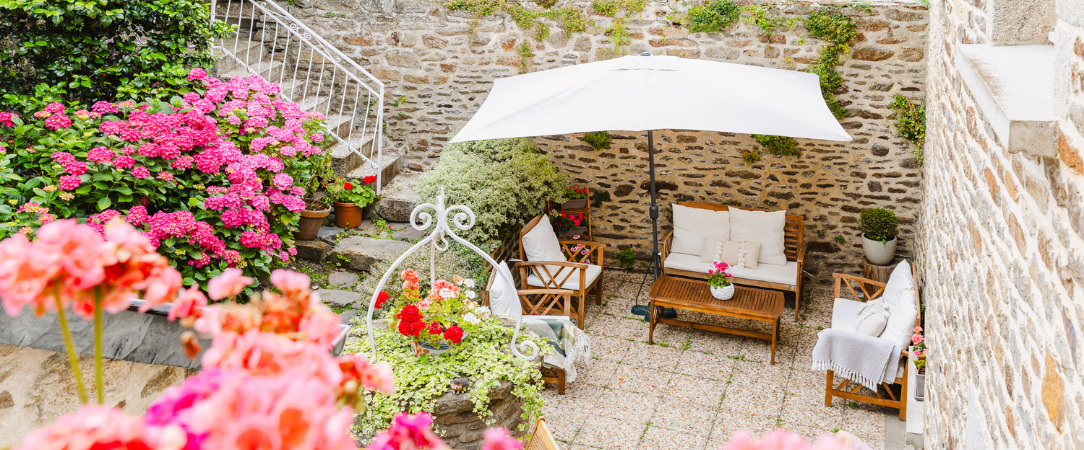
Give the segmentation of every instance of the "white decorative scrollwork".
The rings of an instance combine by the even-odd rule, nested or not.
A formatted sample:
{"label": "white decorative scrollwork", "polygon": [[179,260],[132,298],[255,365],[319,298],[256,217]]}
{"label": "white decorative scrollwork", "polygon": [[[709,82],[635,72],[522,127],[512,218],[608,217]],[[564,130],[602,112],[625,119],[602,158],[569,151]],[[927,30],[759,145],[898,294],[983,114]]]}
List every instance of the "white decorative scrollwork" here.
{"label": "white decorative scrollwork", "polygon": [[[450,224],[463,231],[470,229],[475,223],[475,215],[468,207],[461,205],[446,207],[443,187],[434,203],[427,203],[419,205],[411,212],[410,223],[415,230],[424,231],[432,227],[432,231],[395,260],[378,282],[370,300],[366,321],[371,355],[367,355],[370,361],[377,361],[378,354],[374,337],[373,317],[378,296],[387,281],[406,258],[427,244],[431,246],[430,265],[430,284],[435,280],[435,254],[438,250],[442,252],[448,249],[448,238],[465,246],[479,255],[495,269],[498,264],[488,254],[455,233]],[[522,316],[516,322],[510,345],[511,352],[518,358],[533,359],[539,355],[539,346],[528,340],[517,343],[522,323]],[[502,271],[493,271],[510,286],[515,286],[514,281]]]}

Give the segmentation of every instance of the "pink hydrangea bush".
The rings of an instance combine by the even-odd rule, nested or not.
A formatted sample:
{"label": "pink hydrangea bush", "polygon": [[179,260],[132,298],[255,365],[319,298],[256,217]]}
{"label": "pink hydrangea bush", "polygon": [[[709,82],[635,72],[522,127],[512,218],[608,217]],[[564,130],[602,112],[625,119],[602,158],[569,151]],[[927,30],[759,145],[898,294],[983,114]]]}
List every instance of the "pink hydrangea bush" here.
{"label": "pink hydrangea bush", "polygon": [[7,163],[0,170],[0,191],[8,193],[9,203],[0,206],[0,238],[16,233],[31,234],[38,227],[57,218],[84,218],[98,229],[119,216],[145,234],[151,242],[183,275],[185,284],[203,284],[224,269],[235,266],[254,278],[264,279],[273,267],[296,254],[291,237],[304,206],[302,181],[309,179],[322,161],[311,157],[321,154],[326,141],[323,114],[302,111],[298,105],[279,98],[279,87],[254,77],[220,81],[195,68],[188,77],[203,87],[169,103],[146,104],[97,102],[88,109],[53,103],[27,117],[0,112],[0,159]]}

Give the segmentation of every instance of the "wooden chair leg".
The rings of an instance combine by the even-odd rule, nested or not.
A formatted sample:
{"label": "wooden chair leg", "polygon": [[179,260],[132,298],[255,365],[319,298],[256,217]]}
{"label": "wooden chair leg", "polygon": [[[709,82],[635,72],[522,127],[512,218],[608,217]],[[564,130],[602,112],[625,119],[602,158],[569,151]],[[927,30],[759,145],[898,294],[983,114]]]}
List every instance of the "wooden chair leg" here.
{"label": "wooden chair leg", "polygon": [[558,379],[558,395],[565,395],[566,377],[566,372],[562,369],[557,369]]}
{"label": "wooden chair leg", "polygon": [[904,361],[905,364],[902,382],[900,383],[901,387],[900,399],[899,418],[900,421],[906,421],[907,406],[908,400],[908,380],[909,361]]}
{"label": "wooden chair leg", "polygon": [[825,402],[825,406],[832,406],[832,390],[834,386],[833,371],[828,369],[826,377]]}

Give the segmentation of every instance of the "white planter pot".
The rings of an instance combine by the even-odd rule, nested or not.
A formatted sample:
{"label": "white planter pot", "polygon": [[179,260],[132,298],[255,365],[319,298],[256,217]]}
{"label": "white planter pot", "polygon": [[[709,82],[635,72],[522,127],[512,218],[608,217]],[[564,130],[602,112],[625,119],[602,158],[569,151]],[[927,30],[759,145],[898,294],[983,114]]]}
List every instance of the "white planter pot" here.
{"label": "white planter pot", "polygon": [[710,291],[713,296],[714,297],[719,300],[728,300],[733,297],[735,292],[735,288],[733,284],[723,287],[718,287],[710,286]]}
{"label": "white planter pot", "polygon": [[880,241],[868,239],[863,234],[862,238],[864,255],[871,264],[880,265],[887,265],[893,260],[896,248],[897,240],[898,239],[894,238],[886,243]]}

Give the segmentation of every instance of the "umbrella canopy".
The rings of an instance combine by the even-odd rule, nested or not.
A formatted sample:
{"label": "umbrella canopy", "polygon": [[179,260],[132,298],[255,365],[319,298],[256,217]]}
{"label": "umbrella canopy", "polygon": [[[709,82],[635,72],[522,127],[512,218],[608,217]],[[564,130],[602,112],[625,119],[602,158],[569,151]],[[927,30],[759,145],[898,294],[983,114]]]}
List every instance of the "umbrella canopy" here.
{"label": "umbrella canopy", "polygon": [[450,142],[565,134],[599,131],[641,131],[661,129],[699,130],[784,136],[839,141],[851,140],[827,107],[821,95],[818,76],[811,73],[667,56],[639,56],[635,55],[498,79],[481,108]]}

